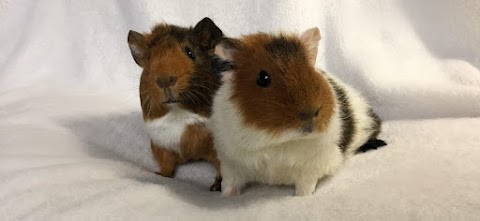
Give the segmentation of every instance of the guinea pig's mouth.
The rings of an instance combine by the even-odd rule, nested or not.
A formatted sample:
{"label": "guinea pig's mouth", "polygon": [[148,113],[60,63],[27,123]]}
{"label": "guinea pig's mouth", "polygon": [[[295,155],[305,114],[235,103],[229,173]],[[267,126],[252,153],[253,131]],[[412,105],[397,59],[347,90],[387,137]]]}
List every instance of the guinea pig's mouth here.
{"label": "guinea pig's mouth", "polygon": [[165,101],[164,99],[163,104],[172,104],[177,103],[179,102],[178,98],[177,100],[173,94],[172,90],[168,88],[167,88],[163,90],[165,98]]}
{"label": "guinea pig's mouth", "polygon": [[169,104],[178,103],[179,101],[173,98],[170,98],[168,99],[162,103],[166,104]]}
{"label": "guinea pig's mouth", "polygon": [[303,125],[301,129],[300,128],[300,133],[304,136],[312,134],[315,130],[315,127],[313,123],[310,123]]}

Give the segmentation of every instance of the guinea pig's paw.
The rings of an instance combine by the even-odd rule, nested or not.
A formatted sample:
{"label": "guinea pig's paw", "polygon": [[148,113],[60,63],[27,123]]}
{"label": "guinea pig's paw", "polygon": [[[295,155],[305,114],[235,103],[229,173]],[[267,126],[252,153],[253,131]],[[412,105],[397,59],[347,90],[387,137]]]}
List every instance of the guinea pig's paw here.
{"label": "guinea pig's paw", "polygon": [[222,195],[225,196],[236,196],[240,194],[240,189],[239,187],[231,186],[227,186],[222,188]]}
{"label": "guinea pig's paw", "polygon": [[304,181],[298,182],[295,185],[295,195],[298,196],[307,196],[312,195],[315,190],[317,182],[317,180],[312,181],[308,181],[302,180]]}
{"label": "guinea pig's paw", "polygon": [[219,191],[221,191],[221,186],[222,178],[220,177],[216,177],[215,181],[210,187],[210,191],[214,192]]}

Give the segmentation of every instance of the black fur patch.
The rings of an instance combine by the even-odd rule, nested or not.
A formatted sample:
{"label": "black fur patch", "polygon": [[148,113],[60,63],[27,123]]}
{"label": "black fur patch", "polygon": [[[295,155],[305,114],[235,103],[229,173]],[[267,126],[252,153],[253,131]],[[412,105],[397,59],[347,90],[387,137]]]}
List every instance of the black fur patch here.
{"label": "black fur patch", "polygon": [[219,57],[215,55],[212,59],[211,61],[212,71],[213,74],[218,77],[221,77],[222,72],[229,71],[234,69],[234,67],[232,63],[226,60],[224,60]]}
{"label": "black fur patch", "polygon": [[199,22],[197,24],[193,29],[194,36],[192,40],[196,42],[196,45],[199,45],[202,50],[206,50],[214,48],[214,47],[223,36],[224,36],[223,33],[210,18],[206,17]]}
{"label": "black fur patch", "polygon": [[220,85],[220,78],[216,76],[212,73],[212,53],[203,52],[197,54],[197,59],[194,61],[195,65],[195,72],[191,77],[188,87],[179,94],[180,99],[181,98],[183,107],[192,111],[199,114],[203,114],[205,116],[210,116],[213,103],[213,97]]}
{"label": "black fur patch", "polygon": [[340,105],[340,117],[342,121],[342,129],[341,140],[339,145],[343,153],[345,153],[352,140],[356,129],[353,117],[353,111],[347,96],[345,90],[338,85],[334,80],[329,78],[328,79],[332,86],[335,92],[338,104]]}
{"label": "black fur patch", "polygon": [[285,63],[289,62],[293,57],[296,60],[301,59],[307,61],[307,58],[305,50],[300,41],[294,38],[289,38],[286,36],[281,35],[272,39],[272,41],[265,45],[265,49],[275,58],[280,59]]}
{"label": "black fur patch", "polygon": [[387,145],[385,141],[377,139],[377,137],[381,130],[381,125],[382,123],[380,118],[374,113],[372,109],[371,110],[370,108],[368,113],[370,118],[372,118],[373,122],[370,129],[371,130],[371,134],[368,141],[363,145],[357,149],[356,153],[362,153],[366,152],[370,150],[378,149],[380,147]]}
{"label": "black fur patch", "polygon": [[359,148],[356,151],[357,154],[366,152],[370,150],[374,150],[379,148],[380,147],[387,145],[387,143],[382,140],[374,139],[372,140],[370,140]]}

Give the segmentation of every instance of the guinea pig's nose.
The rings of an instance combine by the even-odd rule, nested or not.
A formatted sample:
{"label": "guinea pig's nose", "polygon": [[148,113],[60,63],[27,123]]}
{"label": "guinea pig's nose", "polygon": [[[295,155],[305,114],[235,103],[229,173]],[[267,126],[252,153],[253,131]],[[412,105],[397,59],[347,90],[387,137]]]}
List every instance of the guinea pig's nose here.
{"label": "guinea pig's nose", "polygon": [[304,133],[308,134],[313,132],[314,130],[314,125],[312,124],[307,124],[309,125],[305,125],[301,130],[303,134]]}
{"label": "guinea pig's nose", "polygon": [[164,77],[159,77],[156,82],[159,87],[162,88],[166,88],[174,86],[177,80],[177,77],[175,76],[168,76]]}
{"label": "guinea pig's nose", "polygon": [[319,116],[319,113],[320,109],[319,108],[317,109],[316,110],[314,114],[314,116],[315,118]]}
{"label": "guinea pig's nose", "polygon": [[299,118],[304,121],[307,120],[309,120],[317,118],[319,115],[319,113],[320,109],[318,108],[313,111],[303,111],[299,112]]}

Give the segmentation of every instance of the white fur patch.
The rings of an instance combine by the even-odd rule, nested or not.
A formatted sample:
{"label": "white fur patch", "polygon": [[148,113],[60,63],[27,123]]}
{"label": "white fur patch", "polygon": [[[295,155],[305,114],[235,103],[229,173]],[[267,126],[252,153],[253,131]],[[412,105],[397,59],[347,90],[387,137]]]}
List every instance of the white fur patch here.
{"label": "white fur patch", "polygon": [[176,105],[173,105],[169,112],[163,117],[151,120],[145,121],[145,128],[151,139],[154,143],[161,146],[166,149],[179,153],[180,153],[180,141],[181,137],[185,130],[187,126],[198,123],[204,123],[209,119],[199,115],[186,110],[180,108]]}
{"label": "white fur patch", "polygon": [[222,81],[225,82],[231,82],[233,80],[234,76],[234,72],[232,71],[226,71],[228,72],[223,72],[222,75]]}

